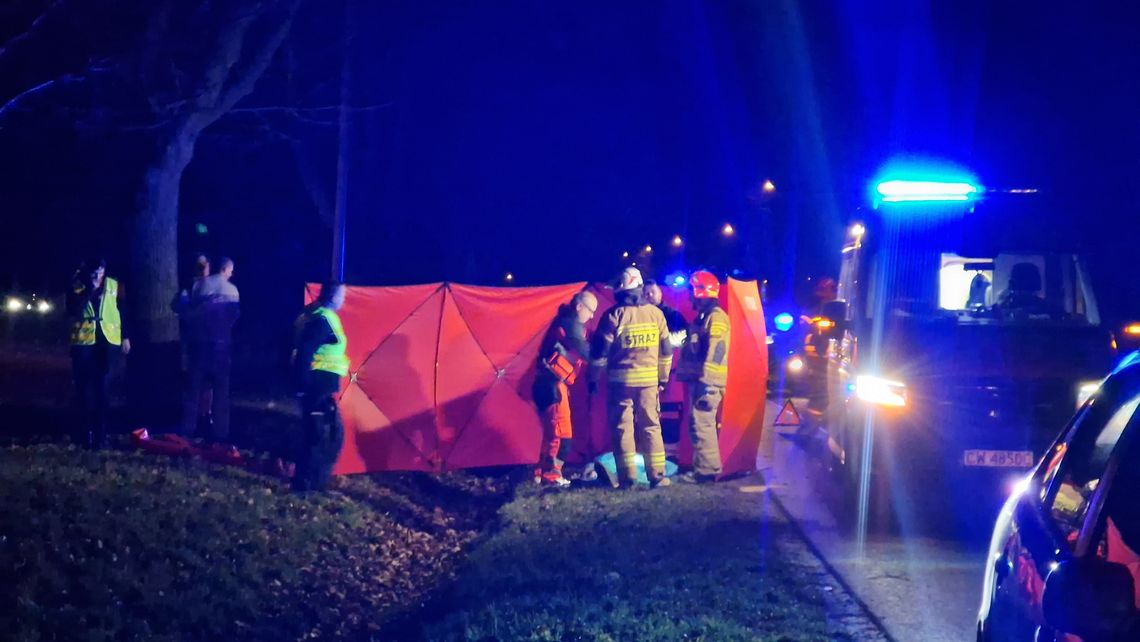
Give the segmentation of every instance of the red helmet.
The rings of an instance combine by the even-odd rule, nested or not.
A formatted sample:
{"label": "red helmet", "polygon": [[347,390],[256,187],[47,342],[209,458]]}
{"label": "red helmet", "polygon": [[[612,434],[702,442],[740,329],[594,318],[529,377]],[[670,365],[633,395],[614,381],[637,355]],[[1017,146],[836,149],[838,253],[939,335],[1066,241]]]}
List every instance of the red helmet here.
{"label": "red helmet", "polygon": [[692,288],[694,298],[701,299],[714,299],[719,296],[720,286],[720,282],[712,273],[705,271],[698,271],[692,275],[689,282]]}

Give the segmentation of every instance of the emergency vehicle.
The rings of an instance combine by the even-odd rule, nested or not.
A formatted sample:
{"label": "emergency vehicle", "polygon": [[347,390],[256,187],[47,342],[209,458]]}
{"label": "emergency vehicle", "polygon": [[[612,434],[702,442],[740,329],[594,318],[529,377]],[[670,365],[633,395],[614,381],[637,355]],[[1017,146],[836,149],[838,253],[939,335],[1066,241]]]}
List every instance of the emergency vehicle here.
{"label": "emergency vehicle", "polygon": [[841,256],[838,300],[825,305],[824,316],[835,322],[829,329],[827,411],[820,437],[838,478],[846,487],[850,514],[861,525],[883,514],[902,521],[914,510],[930,507],[961,522],[990,523],[1007,491],[1040,458],[1077,407],[1094,392],[1113,364],[1115,348],[1111,333],[1103,326],[1085,263],[1063,238],[1036,224],[1048,200],[1033,190],[986,190],[969,179],[914,180],[902,175],[876,183],[873,206],[851,225]]}

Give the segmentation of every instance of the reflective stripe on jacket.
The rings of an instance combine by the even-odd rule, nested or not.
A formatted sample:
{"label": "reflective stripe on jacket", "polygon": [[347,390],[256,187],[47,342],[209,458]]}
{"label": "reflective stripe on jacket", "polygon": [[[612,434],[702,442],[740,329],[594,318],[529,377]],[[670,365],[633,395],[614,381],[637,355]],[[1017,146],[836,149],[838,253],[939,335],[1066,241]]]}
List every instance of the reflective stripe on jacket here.
{"label": "reflective stripe on jacket", "polygon": [[649,387],[668,382],[672,363],[673,348],[669,340],[669,334],[665,317],[659,309],[651,305],[620,305],[610,309],[604,316],[595,333],[591,349],[591,372],[594,381],[601,379],[602,370],[606,372],[608,383],[631,387]]}
{"label": "reflective stripe on jacket", "polygon": [[680,356],[681,362],[678,369],[678,378],[684,381],[697,381],[712,386],[725,387],[727,379],[727,358],[730,341],[730,323],[728,315],[717,305],[697,317],[687,337]]}

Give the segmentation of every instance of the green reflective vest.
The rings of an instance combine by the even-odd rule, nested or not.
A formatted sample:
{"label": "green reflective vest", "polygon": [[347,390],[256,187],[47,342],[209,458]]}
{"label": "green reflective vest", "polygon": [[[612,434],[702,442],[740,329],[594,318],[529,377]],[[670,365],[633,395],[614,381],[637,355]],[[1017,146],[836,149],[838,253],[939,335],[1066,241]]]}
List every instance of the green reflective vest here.
{"label": "green reflective vest", "polygon": [[71,331],[71,345],[78,345],[83,346],[95,344],[97,335],[96,323],[109,343],[116,346],[121,345],[122,332],[120,315],[117,305],[118,284],[115,279],[107,277],[104,282],[104,290],[98,314],[97,315],[91,303],[87,303],[81,318],[73,321]]}
{"label": "green reflective vest", "polygon": [[348,374],[350,362],[347,353],[347,340],[341,322],[337,313],[326,307],[315,309],[314,314],[324,318],[328,323],[337,339],[336,343],[322,344],[314,354],[311,365],[311,369],[325,371],[344,376]]}

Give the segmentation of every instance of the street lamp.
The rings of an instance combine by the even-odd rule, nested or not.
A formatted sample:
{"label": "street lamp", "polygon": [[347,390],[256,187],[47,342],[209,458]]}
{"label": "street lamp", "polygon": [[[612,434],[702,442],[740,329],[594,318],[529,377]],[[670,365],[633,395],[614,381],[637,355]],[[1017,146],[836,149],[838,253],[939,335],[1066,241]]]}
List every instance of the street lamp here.
{"label": "street lamp", "polygon": [[683,246],[683,240],[681,236],[675,235],[672,239],[672,246],[675,248],[679,248]]}
{"label": "street lamp", "polygon": [[504,278],[507,283],[512,283],[514,279],[513,273],[509,272],[507,272]]}
{"label": "street lamp", "polygon": [[622,258],[624,259],[628,259],[629,257],[629,253],[630,252],[626,251],[622,253]]}
{"label": "street lamp", "polygon": [[764,182],[762,186],[763,192],[768,193],[773,193],[776,191],[776,187],[774,183],[769,179]]}
{"label": "street lamp", "polygon": [[721,231],[722,235],[726,237],[731,237],[735,235],[735,230],[733,226],[729,223],[725,223]]}
{"label": "street lamp", "polygon": [[865,235],[866,230],[863,224],[859,223],[855,223],[850,227],[849,232],[850,236],[857,241],[861,239]]}
{"label": "street lamp", "polygon": [[651,254],[653,250],[651,245],[646,245],[644,249],[644,253],[647,254]]}

